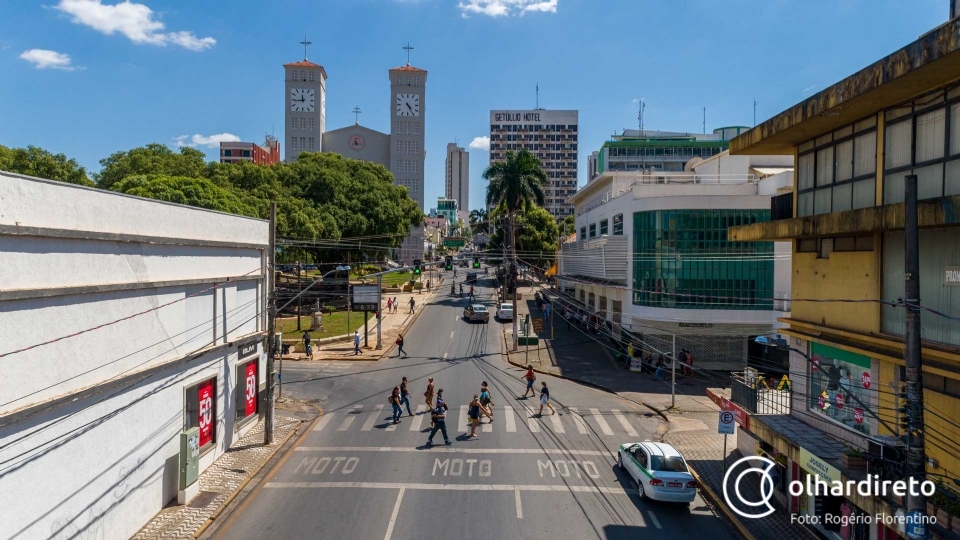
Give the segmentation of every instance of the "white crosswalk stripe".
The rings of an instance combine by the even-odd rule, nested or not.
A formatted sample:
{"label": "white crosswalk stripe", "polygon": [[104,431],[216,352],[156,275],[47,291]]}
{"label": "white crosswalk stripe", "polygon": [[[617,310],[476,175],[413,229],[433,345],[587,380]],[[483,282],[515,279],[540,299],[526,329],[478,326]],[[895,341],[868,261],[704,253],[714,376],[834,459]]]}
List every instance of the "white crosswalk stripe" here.
{"label": "white crosswalk stripe", "polygon": [[572,412],[572,417],[575,424],[580,434],[588,434],[588,427],[585,421],[579,412],[577,408],[572,407],[568,409]]}
{"label": "white crosswalk stripe", "polygon": [[536,418],[533,418],[534,412],[531,408],[527,407],[525,409],[527,417],[528,427],[531,432],[540,432],[541,430]]}
{"label": "white crosswalk stripe", "polygon": [[555,414],[550,416],[551,421],[552,425],[553,431],[557,433],[565,433],[564,427],[560,420],[559,415]]}
{"label": "white crosswalk stripe", "polygon": [[459,432],[467,432],[467,405],[461,405],[459,409],[458,429],[456,430]]}
{"label": "white crosswalk stripe", "polygon": [[637,437],[638,435],[632,426],[628,421],[621,413],[618,409],[612,409],[611,412],[621,425],[624,429],[627,434],[632,437]]}
{"label": "white crosswalk stripe", "polygon": [[313,431],[322,431],[327,424],[330,423],[335,413],[328,413],[323,415],[319,421],[314,428]]}
{"label": "white crosswalk stripe", "polygon": [[516,432],[516,419],[514,409],[510,406],[504,406],[504,412],[505,424],[506,432],[511,433]]}
{"label": "white crosswalk stripe", "polygon": [[375,407],[375,411],[369,415],[367,419],[361,428],[361,431],[370,431],[378,419],[381,413],[384,408],[384,404],[380,404]]}
{"label": "white crosswalk stripe", "polygon": [[612,430],[597,408],[590,408],[591,415],[605,435],[612,435],[614,434]]}
{"label": "white crosswalk stripe", "polygon": [[424,416],[428,416],[425,414],[426,410],[426,404],[417,405],[416,414],[411,418],[411,422],[409,430],[412,431],[420,431],[420,427]]}
{"label": "white crosswalk stripe", "polygon": [[359,414],[362,409],[363,405],[355,405],[351,413],[347,414],[340,426],[338,427],[337,431],[344,431],[348,430],[350,426],[354,421],[356,415]]}

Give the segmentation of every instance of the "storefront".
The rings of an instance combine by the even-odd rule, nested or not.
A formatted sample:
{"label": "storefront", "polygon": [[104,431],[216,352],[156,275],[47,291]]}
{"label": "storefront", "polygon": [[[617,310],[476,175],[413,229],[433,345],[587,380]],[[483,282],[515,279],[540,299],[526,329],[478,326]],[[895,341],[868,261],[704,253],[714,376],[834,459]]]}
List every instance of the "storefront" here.
{"label": "storefront", "polygon": [[840,423],[853,430],[869,435],[874,432],[873,419],[864,414],[864,408],[860,403],[870,406],[872,401],[871,388],[874,379],[871,370],[871,358],[818,343],[812,343],[812,365],[808,366],[809,380],[808,396],[810,410]]}
{"label": "storefront", "polygon": [[871,525],[873,517],[845,497],[828,494],[823,487],[816,488],[812,494],[806,491],[807,486],[816,486],[815,478],[827,483],[844,480],[839,470],[800,446],[799,461],[793,464],[793,470],[796,479],[800,481],[804,487],[804,492],[797,496],[791,495],[791,510],[797,514],[817,518],[806,522],[829,539],[844,540],[871,540]]}

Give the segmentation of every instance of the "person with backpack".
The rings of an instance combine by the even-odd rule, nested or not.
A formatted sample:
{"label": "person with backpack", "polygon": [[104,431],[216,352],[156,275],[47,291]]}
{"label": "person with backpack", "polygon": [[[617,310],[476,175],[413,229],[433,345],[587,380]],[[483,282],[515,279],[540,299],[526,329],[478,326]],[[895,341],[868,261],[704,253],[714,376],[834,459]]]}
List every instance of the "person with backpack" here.
{"label": "person with backpack", "polygon": [[426,444],[429,446],[433,444],[432,440],[437,431],[441,431],[444,438],[445,444],[450,445],[451,443],[448,436],[445,423],[445,413],[448,408],[442,397],[443,390],[441,388],[437,393],[437,404],[435,408],[433,408],[431,415],[431,420],[432,428]]}
{"label": "person with backpack", "polygon": [[494,403],[489,392],[487,381],[483,381],[481,387],[480,399],[481,411],[490,421],[492,424],[492,416]]}
{"label": "person with backpack", "polygon": [[397,356],[398,358],[403,353],[404,357],[408,356],[406,352],[403,350],[404,340],[403,335],[399,334],[395,343],[398,347],[398,351]]}
{"label": "person with backpack", "polygon": [[477,394],[473,399],[468,406],[468,415],[471,428],[469,438],[477,438],[476,429],[479,424],[482,408]]}
{"label": "person with backpack", "polygon": [[400,422],[400,418],[402,415],[402,410],[400,398],[400,387],[396,386],[389,397],[388,401],[392,406],[393,411],[392,418],[393,423],[396,424]]}
{"label": "person with backpack", "polygon": [[400,388],[400,400],[401,404],[405,405],[409,416],[413,416],[410,406],[410,394],[408,386],[408,381],[406,376],[404,376],[401,383]]}
{"label": "person with backpack", "polygon": [[540,408],[537,417],[542,415],[543,408],[545,405],[551,410],[552,414],[556,415],[556,412],[552,406],[549,401],[550,394],[547,385],[546,381],[543,380],[541,389]]}
{"label": "person with backpack", "polygon": [[529,392],[533,397],[536,397],[536,392],[533,386],[536,377],[531,365],[527,365],[527,371],[523,377],[526,381],[526,389],[524,394],[521,398],[526,398]]}

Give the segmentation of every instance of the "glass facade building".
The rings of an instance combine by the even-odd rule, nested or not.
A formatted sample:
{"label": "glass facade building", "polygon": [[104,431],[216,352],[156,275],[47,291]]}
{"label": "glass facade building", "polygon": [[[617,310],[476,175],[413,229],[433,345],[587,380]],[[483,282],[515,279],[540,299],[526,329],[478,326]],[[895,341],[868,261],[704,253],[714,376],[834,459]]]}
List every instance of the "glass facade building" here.
{"label": "glass facade building", "polygon": [[692,209],[688,210],[665,210],[634,213],[633,280],[633,304],[641,306],[692,309],[773,310],[774,262],[774,246],[772,242],[731,242],[727,240],[727,227],[767,221],[771,218],[768,209],[732,210]]}

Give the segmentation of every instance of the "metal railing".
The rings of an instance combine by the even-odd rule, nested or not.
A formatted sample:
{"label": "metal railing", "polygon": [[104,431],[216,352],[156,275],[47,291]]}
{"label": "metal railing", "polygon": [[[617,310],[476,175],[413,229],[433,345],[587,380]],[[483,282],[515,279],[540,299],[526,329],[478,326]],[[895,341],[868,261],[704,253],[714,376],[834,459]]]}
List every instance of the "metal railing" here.
{"label": "metal railing", "polygon": [[783,388],[777,383],[770,384],[764,375],[754,370],[746,370],[748,371],[731,373],[731,401],[742,407],[751,414],[760,415],[790,415],[792,391],[789,387]]}

